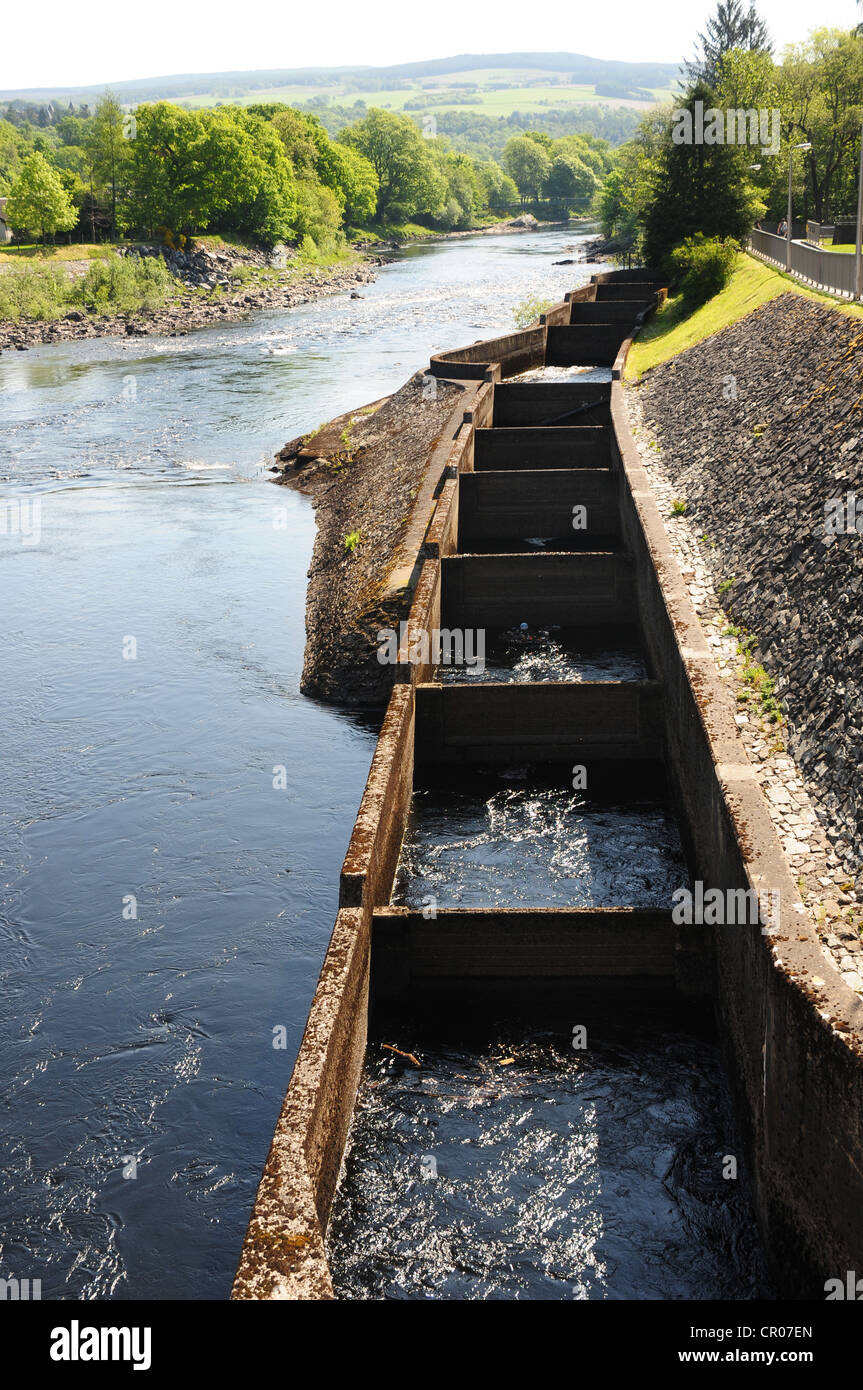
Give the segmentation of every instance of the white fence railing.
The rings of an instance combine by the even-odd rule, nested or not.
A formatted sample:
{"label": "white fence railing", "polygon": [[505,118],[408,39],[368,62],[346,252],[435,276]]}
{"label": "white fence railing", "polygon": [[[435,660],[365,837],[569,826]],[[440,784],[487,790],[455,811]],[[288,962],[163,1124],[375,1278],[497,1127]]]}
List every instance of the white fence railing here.
{"label": "white fence railing", "polygon": [[[791,273],[811,286],[853,299],[855,295],[855,258],[854,254],[818,249],[793,240],[791,246]],[[787,262],[787,242],[785,238],[761,231],[753,231],[750,235],[749,249],[763,260],[785,271]]]}

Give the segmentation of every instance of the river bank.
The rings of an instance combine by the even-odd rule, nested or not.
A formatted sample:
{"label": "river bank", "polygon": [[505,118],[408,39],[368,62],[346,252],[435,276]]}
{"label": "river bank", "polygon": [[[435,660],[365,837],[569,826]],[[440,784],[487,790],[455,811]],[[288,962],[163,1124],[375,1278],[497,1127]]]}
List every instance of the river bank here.
{"label": "river bank", "polygon": [[737,720],[792,869],[823,941],[848,986],[863,993],[860,915],[863,894],[861,762],[863,625],[857,600],[863,580],[854,503],[863,486],[858,447],[861,338],[858,324],[836,310],[788,292],[648,372],[627,395],[643,463],[660,497],[690,591],[723,677],[736,688]]}
{"label": "river bank", "polygon": [[[0,350],[24,351],[38,345],[117,336],[178,336],[216,324],[241,320],[256,311],[290,309],[345,291],[358,295],[361,287],[374,281],[377,269],[391,261],[394,253],[413,245],[488,236],[536,232],[542,228],[570,224],[541,224],[529,213],[519,217],[478,229],[433,233],[427,237],[401,240],[371,237],[356,242],[346,257],[332,264],[301,265],[294,251],[279,246],[273,253],[222,243],[215,247],[200,243],[188,254],[153,245],[121,248],[121,255],[163,256],[174,277],[170,298],[158,307],[131,312],[89,313],[77,306],[54,318],[21,317],[16,320],[0,320]],[[83,276],[92,260],[62,262],[63,270],[72,278]],[[17,273],[13,266],[2,265],[0,273]]]}
{"label": "river bank", "polygon": [[[277,481],[310,496],[315,509],[316,535],[306,600],[306,644],[300,689],[303,693],[351,708],[384,706],[393,685],[394,667],[377,660],[380,629],[396,630],[408,612],[412,595],[410,586],[392,588],[390,581],[412,521],[424,474],[438,444],[452,442],[446,431],[463,389],[458,384],[434,381],[419,371],[389,397],[336,418],[311,436],[294,439],[277,455],[282,471]],[[409,570],[416,558],[414,553],[406,561]]]}
{"label": "river bank", "polygon": [[[248,257],[200,251],[194,257],[198,264],[194,276],[176,272],[170,300],[156,309],[140,312],[90,315],[79,309],[72,309],[61,318],[42,321],[25,318],[0,322],[0,350],[25,350],[36,345],[124,335],[140,337],[152,335],[177,336],[218,323],[239,320],[258,310],[290,309],[335,293],[354,291],[375,279],[376,268],[387,263],[388,258],[380,255],[357,255],[349,261],[327,266],[293,269],[283,273],[247,266]],[[250,272],[250,278],[244,281],[235,274],[241,268]]]}

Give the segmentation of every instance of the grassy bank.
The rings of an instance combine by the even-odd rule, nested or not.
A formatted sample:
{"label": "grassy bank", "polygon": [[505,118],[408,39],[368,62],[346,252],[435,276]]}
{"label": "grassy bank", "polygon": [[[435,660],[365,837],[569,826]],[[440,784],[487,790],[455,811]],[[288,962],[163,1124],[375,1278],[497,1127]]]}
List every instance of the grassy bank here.
{"label": "grassy bank", "polygon": [[863,308],[843,302],[803,286],[791,277],[742,252],[729,284],[722,291],[693,312],[685,305],[681,296],[670,297],[650,320],[634,344],[627,363],[627,379],[635,380],[650,369],[736,322],[778,295],[790,292],[827,304],[853,317],[863,318]]}
{"label": "grassy bank", "polygon": [[112,248],[108,244],[88,243],[72,243],[52,246],[35,245],[7,245],[0,249],[0,264],[18,265],[33,262],[40,264],[59,264],[105,258]]}
{"label": "grassy bank", "polygon": [[22,318],[43,321],[58,319],[75,310],[88,314],[104,314],[154,311],[165,303],[172,291],[173,277],[164,262],[158,258],[138,259],[103,254],[93,261],[83,276],[71,277],[60,260],[44,262],[28,260],[0,273],[0,320],[16,322]]}

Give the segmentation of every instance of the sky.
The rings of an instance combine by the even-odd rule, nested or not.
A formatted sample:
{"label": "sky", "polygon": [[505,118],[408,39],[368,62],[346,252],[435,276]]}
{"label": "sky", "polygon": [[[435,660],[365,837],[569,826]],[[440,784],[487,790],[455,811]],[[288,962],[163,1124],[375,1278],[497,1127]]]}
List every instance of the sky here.
{"label": "sky", "polygon": [[[248,11],[213,0],[207,5],[166,5],[151,8],[117,4],[115,0],[89,0],[82,6],[63,0],[41,0],[36,6],[5,3],[0,18],[0,90],[34,87],[104,85],[123,80],[175,74],[297,66],[384,65],[459,54],[517,51],[568,51],[606,59],[676,62],[691,55],[696,34],[715,7],[715,0],[658,0],[617,0],[614,5],[596,5],[577,0],[548,0],[534,11],[505,0],[493,5],[452,0],[381,0],[372,8],[350,0],[305,4],[289,0],[258,0]],[[814,26],[853,27],[863,16],[863,9],[850,0],[759,0],[757,7],[773,37],[777,53],[788,43],[801,41]]]}

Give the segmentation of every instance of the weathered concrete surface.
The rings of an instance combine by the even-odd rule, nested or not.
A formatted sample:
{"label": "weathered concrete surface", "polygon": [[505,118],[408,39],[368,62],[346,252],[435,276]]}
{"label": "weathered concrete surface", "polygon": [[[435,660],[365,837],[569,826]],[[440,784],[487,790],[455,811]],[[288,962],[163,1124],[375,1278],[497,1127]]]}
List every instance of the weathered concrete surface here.
{"label": "weathered concrete surface", "polygon": [[372,975],[375,1006],[436,1002],[450,1008],[454,1001],[491,994],[496,1008],[508,997],[523,1006],[533,996],[547,1005],[554,996],[574,1004],[615,985],[648,992],[653,999],[664,986],[670,996],[678,989],[687,995],[708,995],[712,988],[712,943],[708,928],[674,927],[669,911],[633,908],[472,910],[439,910],[431,921],[420,911],[397,907],[377,908],[372,921]]}
{"label": "weathered concrete surface", "polygon": [[257,1196],[232,1294],[237,1299],[330,1299],[333,1293],[322,1239],[339,1171],[365,1051],[368,1005],[369,918],[362,910],[342,910],[338,915]]}
{"label": "weathered concrete surface", "polygon": [[431,684],[416,687],[415,766],[460,765],[612,759],[656,761],[663,753],[663,724],[659,682],[609,682],[451,685]]}

